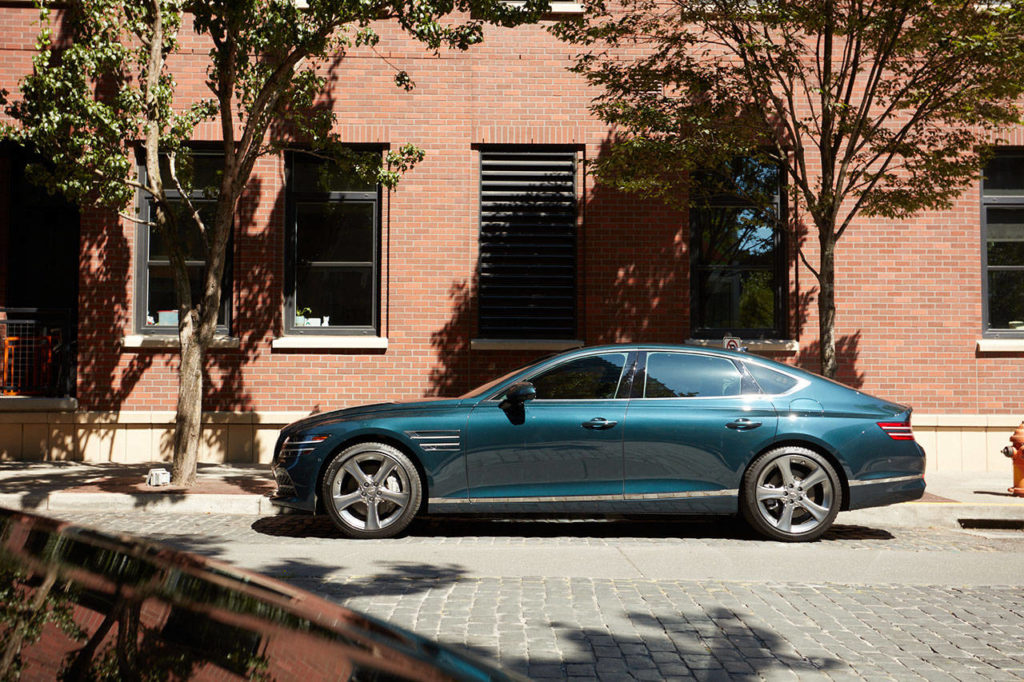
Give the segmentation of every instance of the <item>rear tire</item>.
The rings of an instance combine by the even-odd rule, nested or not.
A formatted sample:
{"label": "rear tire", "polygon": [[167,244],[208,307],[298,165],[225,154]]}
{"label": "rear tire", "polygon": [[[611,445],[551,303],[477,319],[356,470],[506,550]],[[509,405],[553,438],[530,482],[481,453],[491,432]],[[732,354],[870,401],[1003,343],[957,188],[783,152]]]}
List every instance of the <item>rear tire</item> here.
{"label": "rear tire", "polygon": [[324,476],[321,493],[324,504],[333,522],[344,535],[353,538],[388,538],[399,534],[409,525],[420,509],[422,498],[422,484],[416,467],[405,454],[393,446],[381,443],[370,442],[353,445],[340,453],[330,462]]}
{"label": "rear tire", "polygon": [[741,510],[745,519],[756,532],[770,539],[789,542],[810,541],[818,538],[830,528],[842,504],[842,488],[836,471],[824,457],[809,449],[795,446],[786,446],[766,452],[755,460],[744,475],[741,496]]}

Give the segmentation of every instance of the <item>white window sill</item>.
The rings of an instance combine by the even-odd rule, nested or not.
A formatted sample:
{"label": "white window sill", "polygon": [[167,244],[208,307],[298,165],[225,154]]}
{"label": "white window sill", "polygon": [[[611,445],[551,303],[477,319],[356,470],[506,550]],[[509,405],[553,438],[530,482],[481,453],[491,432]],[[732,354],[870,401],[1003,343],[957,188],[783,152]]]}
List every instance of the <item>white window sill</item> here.
{"label": "white window sill", "polygon": [[[799,352],[800,348],[799,342],[794,340],[766,339],[768,340],[750,340],[740,339],[740,346],[752,352],[769,352],[792,353]],[[712,348],[723,348],[723,341],[720,339],[688,339],[684,342],[688,345],[700,346]]]}
{"label": "white window sill", "polygon": [[1024,338],[1013,338],[991,339],[977,339],[977,351],[981,353],[1024,352]]}
{"label": "white window sill", "polygon": [[[583,3],[567,1],[555,0],[549,2],[550,8],[546,15],[561,14],[584,14],[584,8]],[[524,0],[506,0],[505,4],[516,7],[521,7],[525,5]]]}
{"label": "white window sill", "polygon": [[471,350],[502,350],[561,351],[582,347],[585,343],[580,340],[550,339],[472,339],[470,344]]}
{"label": "white window sill", "polygon": [[313,350],[323,349],[360,350],[388,350],[388,337],[321,335],[310,334],[308,335],[300,335],[286,336],[273,339],[271,345],[272,349],[290,349]]}
{"label": "white window sill", "polygon": [[79,406],[76,398],[46,398],[19,396],[0,396],[0,412],[75,412]]}
{"label": "white window sill", "polygon": [[[123,349],[178,349],[180,345],[179,338],[175,335],[152,335],[137,334],[124,336],[121,341]],[[210,348],[217,349],[237,349],[241,346],[239,337],[221,336],[215,336],[211,343]]]}

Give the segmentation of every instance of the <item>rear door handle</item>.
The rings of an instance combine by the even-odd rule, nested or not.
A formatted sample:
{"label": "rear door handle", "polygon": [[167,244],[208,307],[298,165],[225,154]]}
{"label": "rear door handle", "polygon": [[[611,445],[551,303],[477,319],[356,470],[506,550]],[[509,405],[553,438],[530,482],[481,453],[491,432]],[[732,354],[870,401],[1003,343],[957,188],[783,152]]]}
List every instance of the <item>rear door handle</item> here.
{"label": "rear door handle", "polygon": [[763,422],[758,422],[745,418],[740,418],[726,424],[726,427],[731,429],[740,431],[751,430],[761,426]]}
{"label": "rear door handle", "polygon": [[618,422],[598,417],[582,423],[581,426],[588,429],[597,430],[604,430],[609,429],[617,425]]}

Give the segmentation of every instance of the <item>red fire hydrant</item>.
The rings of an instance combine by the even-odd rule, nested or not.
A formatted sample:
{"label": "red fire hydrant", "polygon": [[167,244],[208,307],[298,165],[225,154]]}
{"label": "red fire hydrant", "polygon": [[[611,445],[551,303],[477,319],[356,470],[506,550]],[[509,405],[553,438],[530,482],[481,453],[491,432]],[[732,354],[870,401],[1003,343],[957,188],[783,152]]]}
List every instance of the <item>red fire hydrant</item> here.
{"label": "red fire hydrant", "polygon": [[1015,496],[1024,497],[1024,421],[1017,428],[1010,438],[1012,446],[1006,446],[1002,451],[1004,455],[1011,458],[1013,462],[1013,475],[1014,487],[1007,489]]}

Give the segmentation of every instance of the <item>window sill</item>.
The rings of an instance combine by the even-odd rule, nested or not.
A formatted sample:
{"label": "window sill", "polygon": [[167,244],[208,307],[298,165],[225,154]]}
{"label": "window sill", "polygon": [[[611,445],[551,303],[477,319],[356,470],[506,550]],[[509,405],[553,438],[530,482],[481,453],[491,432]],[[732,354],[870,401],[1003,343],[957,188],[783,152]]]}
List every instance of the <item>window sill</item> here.
{"label": "window sill", "polygon": [[79,406],[76,398],[46,398],[19,396],[1,396],[0,401],[0,412],[75,412]]}
{"label": "window sill", "polygon": [[[123,349],[178,349],[180,345],[179,337],[170,335],[152,335],[137,334],[124,336],[121,341]],[[210,349],[238,349],[240,345],[240,338],[219,335],[214,337]]]}
{"label": "window sill", "polygon": [[[740,346],[752,352],[798,353],[800,349],[800,345],[798,341],[792,340],[770,339],[762,340],[750,340],[740,339]],[[684,343],[690,345],[714,348],[723,348],[723,341],[720,339],[687,339]]]}
{"label": "window sill", "polygon": [[472,339],[470,344],[471,350],[502,350],[562,351],[582,347],[585,343],[580,340],[550,339]]}
{"label": "window sill", "polygon": [[302,335],[286,336],[273,339],[271,345],[272,349],[299,349],[306,350],[329,349],[352,350],[387,350],[389,343],[387,337],[365,336],[349,336],[311,335]]}
{"label": "window sill", "polygon": [[1024,338],[984,338],[977,340],[977,352],[983,353],[1024,352]]}
{"label": "window sill", "polygon": [[[584,13],[584,7],[582,3],[576,2],[557,0],[553,0],[549,2],[549,10],[544,16],[563,14],[572,15]],[[516,7],[520,7],[525,5],[524,0],[506,0],[505,4]]]}

